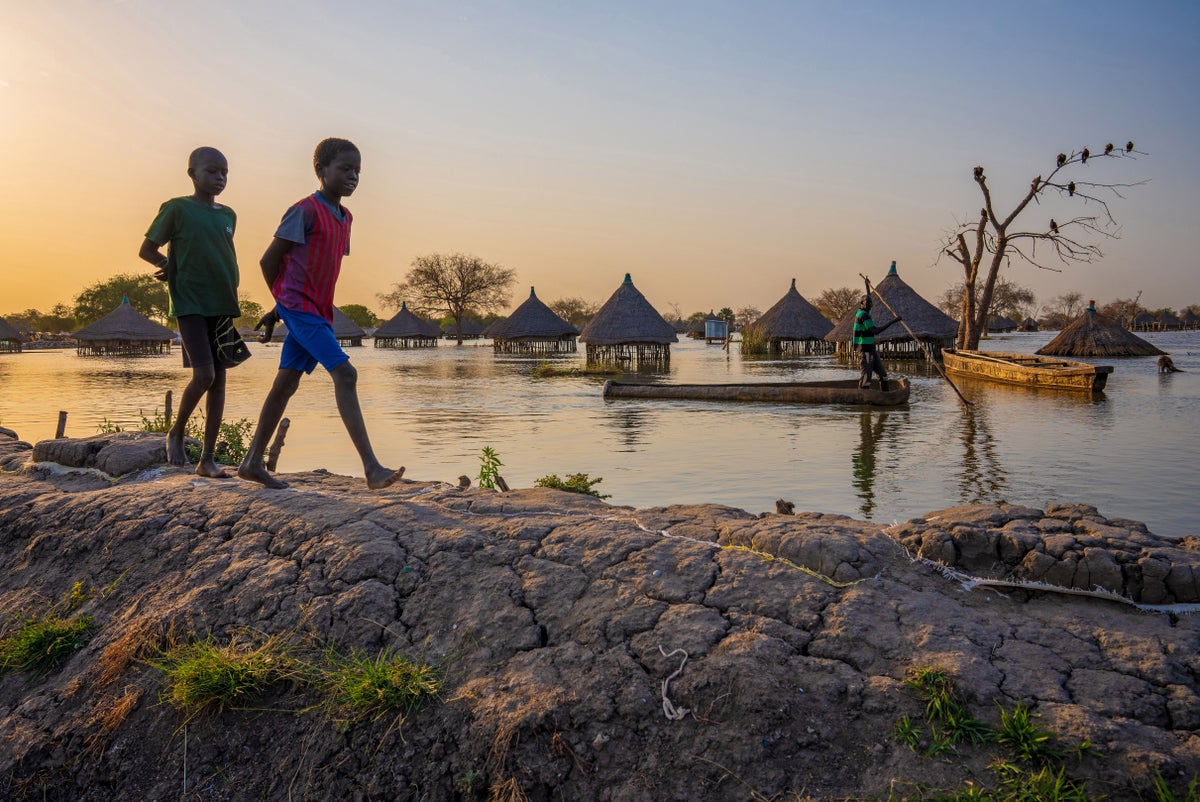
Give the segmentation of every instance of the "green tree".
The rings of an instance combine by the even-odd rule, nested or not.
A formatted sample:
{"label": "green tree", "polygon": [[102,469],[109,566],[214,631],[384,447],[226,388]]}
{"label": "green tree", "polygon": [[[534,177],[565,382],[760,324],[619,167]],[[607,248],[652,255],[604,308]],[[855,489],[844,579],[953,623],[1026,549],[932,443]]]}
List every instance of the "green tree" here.
{"label": "green tree", "polygon": [[564,297],[551,302],[547,305],[553,312],[580,330],[587,324],[600,308],[600,304],[593,302],[587,301],[580,297]]}
{"label": "green tree", "polygon": [[[1000,277],[997,281],[992,297],[990,314],[1004,315],[1018,322],[1031,315],[1036,307],[1036,298],[1032,290]],[[960,283],[947,289],[938,297],[937,306],[952,317],[960,313],[964,288],[964,284]]]}
{"label": "green tree", "polygon": [[[983,166],[974,167],[973,175],[984,202],[977,220],[965,220],[947,233],[941,244],[941,253],[958,263],[964,271],[964,289],[958,317],[960,322],[957,343],[962,349],[975,349],[984,330],[1001,267],[1018,258],[1042,269],[1052,269],[1038,253],[1038,247],[1059,263],[1092,263],[1103,256],[1100,246],[1086,240],[1098,237],[1112,239],[1119,237],[1119,228],[1103,195],[1119,197],[1128,184],[1098,183],[1084,179],[1083,169],[1093,170],[1102,168],[1087,166],[1088,159],[1111,159],[1134,156],[1134,146],[1132,140],[1122,149],[1110,144],[1094,155],[1085,147],[1068,155],[1061,152],[1047,173],[1035,176],[1019,201],[1007,213],[996,207]],[[1025,230],[1016,227],[1018,218],[1032,207],[1038,207],[1056,195],[1062,203],[1081,203],[1097,210],[1094,214],[1065,213],[1062,223],[1051,218],[1045,223],[1038,221]]]}
{"label": "green tree", "polygon": [[358,304],[348,304],[338,307],[340,311],[356,324],[362,328],[372,328],[379,325],[380,319],[364,305]]}
{"label": "green tree", "polygon": [[723,307],[720,311],[716,313],[717,317],[731,324],[734,320],[734,313],[731,307]]}
{"label": "green tree", "polygon": [[239,307],[240,313],[239,317],[235,319],[234,323],[236,328],[253,328],[264,314],[264,309],[262,305],[245,296],[239,297]]}
{"label": "green tree", "polygon": [[487,314],[509,304],[509,288],[515,280],[515,271],[484,261],[476,256],[458,253],[450,254],[435,253],[415,258],[403,283],[393,285],[392,292],[379,294],[379,299],[386,307],[399,308],[403,301],[409,301],[409,307],[424,312],[448,313],[454,320],[458,345],[462,343],[462,319],[471,309]]}
{"label": "green tree", "polygon": [[847,314],[858,307],[863,295],[862,290],[849,287],[824,289],[812,303],[823,316],[835,323],[839,321]]}
{"label": "green tree", "polygon": [[148,274],[120,274],[89,286],[76,296],[73,312],[78,326],[85,326],[112,312],[127,298],[132,306],[147,317],[165,324],[168,318],[169,304],[167,285]]}

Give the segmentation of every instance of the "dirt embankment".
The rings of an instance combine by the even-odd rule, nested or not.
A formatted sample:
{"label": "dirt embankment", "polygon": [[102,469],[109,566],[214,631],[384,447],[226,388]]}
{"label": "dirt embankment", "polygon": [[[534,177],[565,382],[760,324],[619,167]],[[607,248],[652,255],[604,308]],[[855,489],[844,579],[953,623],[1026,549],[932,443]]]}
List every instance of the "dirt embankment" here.
{"label": "dirt embankment", "polygon": [[[904,682],[913,669],[933,666],[951,677],[967,708],[989,725],[1024,702],[1065,751],[1088,741],[1092,747],[1061,761],[1067,776],[1112,799],[1148,793],[1157,773],[1180,792],[1200,768],[1200,616],[1185,613],[1200,603],[1198,543],[1158,539],[1135,522],[1107,519],[1085,504],[1035,508],[981,505],[941,511],[892,527],[817,513],[760,516],[712,504],[634,510],[548,489],[491,492],[411,480],[374,494],[354,480],[318,472],[292,476],[289,490],[269,491],[235,480],[203,480],[172,468],[132,474],[120,482],[27,467],[28,447],[0,434],[0,635],[80,582],[91,591],[81,607],[96,623],[88,643],[49,675],[0,675],[0,797],[33,800],[455,800],[791,800],[857,797],[995,782],[988,763],[1009,753],[989,742],[928,758],[929,727],[915,751],[893,737],[902,718],[924,723],[924,705]],[[136,635],[217,637],[249,631],[377,653],[390,648],[444,668],[444,692],[399,724],[393,717],[340,726],[313,708],[306,689],[280,684],[252,706],[190,721],[157,700],[163,676],[143,661],[127,659]],[[1011,586],[1014,580],[1041,582],[1050,589]]]}

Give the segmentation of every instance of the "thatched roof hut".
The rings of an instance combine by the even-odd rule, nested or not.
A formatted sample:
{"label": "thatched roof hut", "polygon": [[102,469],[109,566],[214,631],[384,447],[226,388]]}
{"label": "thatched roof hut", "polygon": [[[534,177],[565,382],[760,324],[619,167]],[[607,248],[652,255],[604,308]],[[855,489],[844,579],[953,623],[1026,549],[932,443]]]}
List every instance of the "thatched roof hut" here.
{"label": "thatched roof hut", "polygon": [[670,358],[670,344],[677,341],[674,329],[634,286],[628,272],[622,283],[586,326],[579,338],[586,343],[586,357],[589,362],[618,362],[641,364],[654,363],[667,364]]}
{"label": "thatched roof hut", "polygon": [[1022,322],[1018,328],[1019,331],[1026,332],[1035,332],[1039,330],[1039,325],[1038,321],[1031,317],[1027,317]]}
{"label": "thatched roof hut", "polygon": [[1094,300],[1082,315],[1067,326],[1049,343],[1036,352],[1042,355],[1089,357],[1150,356],[1166,353],[1132,333],[1116,322],[1096,311]]}
{"label": "thatched roof hut", "polygon": [[1185,311],[1181,319],[1181,327],[1187,329],[1195,329],[1200,328],[1200,317],[1190,309]]}
{"label": "thatched roof hut", "polygon": [[768,351],[775,353],[793,352],[806,354],[827,353],[834,348],[833,344],[826,342],[824,338],[833,329],[833,324],[798,292],[793,277],[790,289],[769,309],[749,326],[749,330],[743,337],[760,337],[768,343]]}
{"label": "thatched roof hut", "polygon": [[1143,311],[1134,317],[1130,325],[1131,330],[1144,331],[1154,330],[1157,326],[1157,321],[1148,311]]}
{"label": "thatched roof hut", "polygon": [[340,345],[344,347],[360,347],[366,334],[364,330],[335,306],[333,310],[333,319],[332,323],[335,335]]}
{"label": "thatched roof hut", "polygon": [[[894,359],[913,358],[924,358],[927,353],[935,358],[940,356],[941,349],[952,345],[958,333],[958,323],[917,293],[899,277],[894,260],[885,278],[874,287],[879,294],[903,319],[903,323],[892,327],[876,338],[877,350],[881,357]],[[826,341],[836,343],[838,354],[850,354],[855,310],[851,310],[825,337]],[[876,297],[872,309],[872,317],[879,329],[896,318]],[[918,338],[915,342],[909,334],[909,329]]]}
{"label": "thatched roof hut", "polygon": [[402,302],[401,310],[392,318],[378,327],[374,333],[373,338],[375,347],[390,348],[409,348],[436,347],[437,341],[441,336],[441,331],[436,324],[419,317],[407,309],[406,302]]}
{"label": "thatched roof hut", "polygon": [[1181,328],[1182,324],[1179,318],[1172,312],[1168,310],[1162,313],[1157,319],[1158,326],[1160,330],[1177,330]]}
{"label": "thatched roof hut", "polygon": [[133,308],[126,297],[117,308],[100,319],[77,331],[72,336],[77,342],[76,352],[80,355],[113,356],[148,355],[170,353],[170,345],[177,335],[175,331],[152,321]]}
{"label": "thatched roof hut", "polygon": [[[483,336],[484,330],[482,323],[472,318],[464,316],[461,321],[461,333],[463,339],[478,339]],[[458,339],[454,322],[451,320],[441,326],[440,330],[443,336],[448,339]]]}
{"label": "thatched roof hut", "polygon": [[0,352],[20,353],[22,349],[22,340],[19,331],[5,320],[0,317]]}
{"label": "thatched roof hut", "polygon": [[537,298],[533,286],[530,295],[507,319],[493,328],[491,335],[495,352],[524,354],[535,353],[565,352],[572,353],[576,351],[576,340],[580,331],[563,319]]}
{"label": "thatched roof hut", "polygon": [[691,339],[702,339],[704,336],[706,318],[698,318],[687,325],[686,330],[686,335]]}
{"label": "thatched roof hut", "polygon": [[1005,315],[994,314],[989,316],[986,327],[988,332],[997,333],[1004,333],[1013,331],[1018,328],[1018,324],[1013,320]]}

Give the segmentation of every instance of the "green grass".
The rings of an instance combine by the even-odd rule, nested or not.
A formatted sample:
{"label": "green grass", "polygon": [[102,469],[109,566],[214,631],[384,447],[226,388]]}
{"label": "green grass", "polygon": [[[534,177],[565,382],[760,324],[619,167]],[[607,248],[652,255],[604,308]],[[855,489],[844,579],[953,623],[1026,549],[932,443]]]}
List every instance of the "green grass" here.
{"label": "green grass", "polygon": [[424,701],[437,696],[441,688],[441,675],[433,666],[415,662],[398,653],[386,650],[374,657],[358,649],[343,655],[331,649],[325,653],[325,665],[318,668],[315,682],[325,699],[327,708],[335,719],[354,721],[396,713],[403,715],[413,711]]}
{"label": "green grass", "polygon": [[[248,451],[255,424],[246,418],[242,418],[237,421],[221,422],[215,447],[215,462],[227,465],[239,465],[244,459]],[[140,424],[136,431],[156,433],[166,433],[169,429],[165,416],[156,409],[152,416],[142,415]],[[187,421],[185,436],[203,442],[205,422],[203,413],[198,412]],[[105,418],[97,427],[100,433],[114,433],[123,431],[121,426]],[[201,454],[201,447],[191,443],[185,443],[185,449],[190,460],[194,462],[199,461]]]}
{"label": "green grass", "polygon": [[1182,796],[1176,795],[1170,788],[1160,772],[1156,770],[1153,789],[1153,802],[1200,802],[1200,788],[1198,784],[1200,778],[1193,776],[1189,786]]}
{"label": "green grass", "polygon": [[1018,757],[1030,762],[1043,762],[1049,759],[1061,757],[1061,753],[1053,747],[1054,737],[1053,733],[1038,727],[1035,720],[1041,717],[1032,713],[1024,703],[1020,703],[1010,712],[1000,709],[1000,725],[994,736],[996,742],[1009,746]]}
{"label": "green grass", "polygon": [[92,616],[84,615],[65,618],[52,614],[28,617],[11,633],[0,640],[0,671],[31,671],[40,677],[55,669],[86,643],[93,629]]}
{"label": "green grass", "polygon": [[593,487],[604,480],[600,477],[591,480],[587,473],[575,473],[567,476],[565,480],[560,478],[555,474],[548,475],[535,480],[535,486],[551,488],[590,495],[601,499],[610,498],[610,494],[602,494]]}
{"label": "green grass", "polygon": [[538,378],[569,376],[618,376],[623,374],[624,370],[618,366],[589,364],[584,366],[558,367],[549,362],[542,361],[532,370],[530,376]]}
{"label": "green grass", "polygon": [[[950,677],[941,670],[931,667],[923,667],[910,672],[905,684],[925,703],[925,718],[932,726],[941,725],[941,735],[934,738],[934,746],[952,746],[963,742],[981,743],[987,740],[991,733],[990,729],[972,714],[954,689]],[[949,750],[942,748],[937,753]]]}
{"label": "green grass", "polygon": [[296,666],[281,638],[274,637],[261,640],[238,636],[224,645],[210,638],[203,641],[169,647],[149,663],[164,673],[166,688],[160,696],[162,700],[190,718],[208,712],[219,712],[225,709],[243,707],[273,684],[296,676]]}

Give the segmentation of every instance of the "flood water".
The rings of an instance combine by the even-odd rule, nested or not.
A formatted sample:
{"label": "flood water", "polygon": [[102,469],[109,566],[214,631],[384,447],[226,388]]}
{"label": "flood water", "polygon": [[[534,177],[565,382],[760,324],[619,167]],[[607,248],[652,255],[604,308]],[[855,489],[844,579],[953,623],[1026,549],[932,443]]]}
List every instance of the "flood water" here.
{"label": "flood water", "polygon": [[[487,342],[413,350],[347,348],[359,372],[360,397],[375,449],[386,466],[405,465],[407,479],[455,481],[460,474],[477,475],[481,448],[491,445],[503,462],[501,473],[511,487],[531,486],[541,475],[588,473],[613,503],[637,506],[711,502],[758,512],[774,510],[776,498],[794,501],[796,509],[835,513],[889,523],[960,503],[999,500],[1037,506],[1053,502],[1090,502],[1106,516],[1144,520],[1157,535],[1180,536],[1200,533],[1200,485],[1195,474],[1200,443],[1200,331],[1142,335],[1172,356],[1181,373],[1159,376],[1155,357],[1095,361],[1116,366],[1104,393],[1096,395],[1032,390],[954,378],[974,406],[966,407],[938,374],[922,365],[888,364],[891,374],[911,377],[911,404],[889,410],[857,407],[602,399],[600,378],[531,378],[537,360],[495,355]],[[178,399],[188,378],[177,349],[170,356],[115,359],[77,356],[72,350],[0,354],[0,423],[30,442],[53,437],[59,410],[68,410],[67,436],[93,435],[104,419],[130,429],[161,408],[167,389]],[[337,415],[330,378],[320,368],[303,381],[287,412],[292,424],[278,468],[284,473],[321,468],[361,477],[361,466]],[[685,341],[673,346],[668,382],[819,380],[856,375],[831,356],[782,361],[743,358],[716,345]],[[254,358],[230,372],[226,419],[256,418],[277,366],[279,346],[253,344]],[[1052,333],[1001,335],[983,343],[983,349],[1031,353],[1051,339]],[[555,359],[558,366],[583,365],[583,353]]]}

